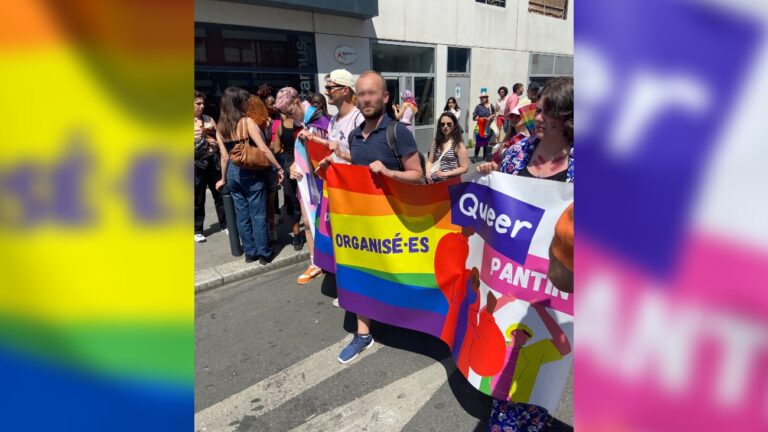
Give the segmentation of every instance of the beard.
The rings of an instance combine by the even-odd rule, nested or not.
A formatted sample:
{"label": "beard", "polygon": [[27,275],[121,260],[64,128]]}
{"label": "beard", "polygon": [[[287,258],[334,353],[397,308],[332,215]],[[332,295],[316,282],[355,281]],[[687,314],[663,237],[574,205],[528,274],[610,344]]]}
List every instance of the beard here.
{"label": "beard", "polygon": [[365,120],[373,120],[377,119],[381,116],[384,111],[384,106],[381,104],[377,106],[364,107],[360,109],[360,110]]}

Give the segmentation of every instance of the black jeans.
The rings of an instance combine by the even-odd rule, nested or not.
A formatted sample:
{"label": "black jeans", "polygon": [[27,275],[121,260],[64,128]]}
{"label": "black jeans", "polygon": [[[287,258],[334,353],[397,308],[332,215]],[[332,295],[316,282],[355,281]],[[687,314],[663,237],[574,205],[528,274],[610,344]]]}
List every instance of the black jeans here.
{"label": "black jeans", "polygon": [[205,169],[201,169],[195,165],[195,171],[194,204],[195,208],[194,213],[194,226],[196,234],[202,234],[203,230],[205,215],[206,189],[211,191],[214,201],[216,211],[221,228],[226,228],[226,218],[221,193],[215,189],[216,182],[221,179],[221,175],[220,168],[218,169],[212,157]]}
{"label": "black jeans", "polygon": [[[475,146],[474,152],[474,156],[476,159],[479,154],[481,147]],[[483,159],[485,159],[488,146],[490,146],[490,142],[489,144],[483,147],[482,148],[483,155]]]}
{"label": "black jeans", "polygon": [[284,201],[284,207],[286,211],[284,215],[294,216],[299,215],[301,211],[297,193],[298,193],[298,184],[296,180],[290,179],[289,172],[289,168],[295,162],[293,151],[293,149],[284,153],[285,157],[285,162],[283,167],[285,174],[283,183]]}

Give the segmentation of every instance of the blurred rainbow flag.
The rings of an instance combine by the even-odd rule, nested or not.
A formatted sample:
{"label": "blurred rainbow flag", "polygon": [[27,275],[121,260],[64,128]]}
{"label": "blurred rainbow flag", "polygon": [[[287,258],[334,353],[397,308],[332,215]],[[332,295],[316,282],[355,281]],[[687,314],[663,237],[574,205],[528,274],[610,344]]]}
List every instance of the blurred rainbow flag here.
{"label": "blurred rainbow flag", "polygon": [[9,395],[3,399],[3,430],[111,430],[192,430],[194,405],[194,347],[193,250],[190,206],[192,194],[191,131],[193,5],[155,2],[148,11],[146,2],[46,2],[34,0],[4,5],[5,22],[0,29],[0,91],[7,103],[0,105],[0,114],[6,126],[3,139],[12,144],[0,157],[0,255],[5,265],[0,285],[0,380]]}
{"label": "blurred rainbow flag", "polygon": [[486,139],[490,137],[492,133],[491,132],[491,124],[486,117],[479,117],[477,121],[476,126],[475,133],[481,138]]}
{"label": "blurred rainbow flag", "polygon": [[521,117],[521,120],[531,136],[534,136],[535,130],[534,120],[536,109],[536,103],[532,103],[519,108],[519,112]]}

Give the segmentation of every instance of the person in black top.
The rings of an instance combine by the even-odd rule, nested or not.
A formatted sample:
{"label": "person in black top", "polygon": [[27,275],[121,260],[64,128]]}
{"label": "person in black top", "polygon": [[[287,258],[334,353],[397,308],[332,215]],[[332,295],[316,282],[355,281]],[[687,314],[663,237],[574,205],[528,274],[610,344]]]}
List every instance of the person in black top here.
{"label": "person in black top", "polygon": [[205,213],[206,189],[210,190],[215,204],[215,209],[218,217],[220,229],[228,234],[223,202],[221,194],[214,186],[220,177],[220,160],[218,144],[216,142],[216,124],[213,118],[203,114],[205,97],[202,92],[195,90],[194,97],[194,136],[195,140],[194,195],[194,240],[199,243],[207,241],[203,233]]}
{"label": "person in black top", "polygon": [[266,217],[267,210],[268,180],[268,170],[253,170],[239,167],[229,162],[229,153],[237,144],[248,142],[255,144],[276,171],[279,183],[283,180],[284,173],[271,151],[264,141],[264,137],[259,127],[245,112],[250,94],[245,90],[234,87],[230,87],[225,90],[221,100],[221,114],[219,120],[217,135],[221,156],[221,179],[215,184],[218,190],[228,183],[236,208],[237,224],[245,253],[245,261],[249,263],[258,260],[260,264],[265,265],[272,261],[274,255],[268,243],[268,229]]}
{"label": "person in black top", "polygon": [[[284,202],[284,209],[282,213],[286,217],[290,218],[293,237],[292,244],[296,251],[302,250],[303,242],[299,224],[301,215],[300,210],[300,205],[297,194],[298,190],[298,182],[287,175],[283,182]],[[296,136],[302,128],[295,123],[293,119],[287,116],[281,114],[281,120],[276,131],[276,137],[279,141],[283,151],[281,154],[284,168],[286,169],[295,163],[294,149]]]}

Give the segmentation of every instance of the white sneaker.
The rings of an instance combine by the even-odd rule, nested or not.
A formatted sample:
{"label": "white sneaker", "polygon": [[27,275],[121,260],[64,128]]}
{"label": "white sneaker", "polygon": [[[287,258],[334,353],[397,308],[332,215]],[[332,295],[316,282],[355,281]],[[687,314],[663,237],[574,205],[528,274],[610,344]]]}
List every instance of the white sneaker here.
{"label": "white sneaker", "polygon": [[199,243],[204,242],[206,242],[206,237],[202,234],[195,234],[194,237],[195,242]]}
{"label": "white sneaker", "polygon": [[229,231],[228,228],[223,228],[221,231],[226,235],[228,236],[229,235]]}
{"label": "white sneaker", "polygon": [[339,302],[338,298],[335,298],[332,302],[332,304],[333,306],[338,308],[339,306],[340,308],[339,303]]}

